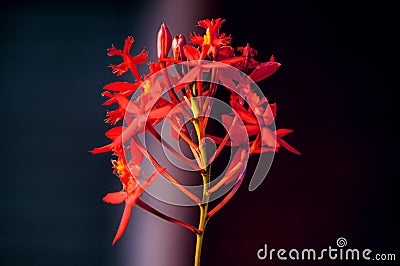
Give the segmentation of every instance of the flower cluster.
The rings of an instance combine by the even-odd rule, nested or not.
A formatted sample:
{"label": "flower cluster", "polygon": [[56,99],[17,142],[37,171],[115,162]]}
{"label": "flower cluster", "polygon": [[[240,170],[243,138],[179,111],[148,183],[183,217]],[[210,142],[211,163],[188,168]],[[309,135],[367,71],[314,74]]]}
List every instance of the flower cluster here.
{"label": "flower cluster", "polygon": [[[241,143],[247,142],[250,146],[249,155],[255,153],[274,152],[283,147],[296,154],[300,153],[282,138],[292,130],[287,129],[276,129],[272,126],[276,116],[276,104],[269,104],[266,98],[261,97],[246,84],[235,84],[245,96],[246,104],[236,91],[225,88],[230,95],[229,105],[244,123],[238,123],[238,118],[228,114],[222,116],[223,124],[246,131],[248,136],[236,133],[241,131],[236,129],[225,136],[217,136],[206,134],[207,121],[212,102],[202,101],[200,97],[214,97],[217,90],[224,89],[218,85],[197,80],[198,72],[180,68],[176,77],[164,75],[162,80],[149,82],[149,78],[156,73],[171,66],[183,63],[196,63],[202,60],[217,62],[234,67],[247,74],[255,82],[261,81],[271,75],[280,67],[280,63],[274,61],[273,55],[267,62],[256,61],[257,51],[248,44],[237,48],[230,46],[231,36],[220,32],[224,19],[210,19],[198,21],[198,26],[204,28],[205,34],[201,35],[196,33],[190,34],[188,43],[185,36],[181,34],[173,37],[166,25],[162,24],[157,37],[157,62],[148,62],[148,52],[143,50],[137,55],[132,55],[130,50],[134,41],[133,37],[128,37],[122,50],[112,46],[108,51],[108,55],[121,57],[122,61],[119,65],[109,65],[113,73],[118,76],[128,73],[133,75],[135,82],[114,82],[105,86],[102,95],[107,98],[103,105],[107,106],[116,105],[116,110],[108,111],[105,122],[114,126],[104,134],[112,141],[108,145],[91,150],[94,154],[112,152],[115,158],[111,160],[112,166],[122,185],[121,191],[109,193],[102,199],[107,203],[116,204],[126,203],[118,230],[113,241],[114,245],[126,230],[132,209],[136,205],[168,221],[182,226],[192,231],[198,236],[202,235],[207,220],[229,201],[240,185],[244,175],[244,171],[237,171],[241,167],[246,167],[244,159],[246,155]],[[200,173],[205,181],[209,182],[212,176],[208,167],[226,146],[237,147],[236,152],[223,177],[212,187],[205,183],[207,189],[201,197],[191,193],[170,174],[145,147],[140,140],[139,135],[148,133],[161,142],[163,138],[155,127],[164,119],[170,124],[172,138],[183,140],[192,151],[197,163],[195,164],[170,146],[167,147],[175,156]],[[140,195],[161,175],[171,182],[203,210],[199,226],[193,226],[169,216],[153,208],[140,200]],[[206,208],[207,198],[221,187],[232,182],[237,183],[213,209]],[[203,139],[207,136],[214,140],[219,147],[210,158],[206,158]],[[179,86],[169,90],[165,97],[162,93],[162,89],[177,78],[182,81]],[[144,173],[141,166],[144,160],[150,161],[154,166],[154,173]],[[196,133],[195,139],[183,121],[186,116],[189,116]],[[148,63],[149,71],[145,76],[138,71],[138,65]],[[189,102],[188,109],[182,108],[170,113],[175,108],[184,102]]]}

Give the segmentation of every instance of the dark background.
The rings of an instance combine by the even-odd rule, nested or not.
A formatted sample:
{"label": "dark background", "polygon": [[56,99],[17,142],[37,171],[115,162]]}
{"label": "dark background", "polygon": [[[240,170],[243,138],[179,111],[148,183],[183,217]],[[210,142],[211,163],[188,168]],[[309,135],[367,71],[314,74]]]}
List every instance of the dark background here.
{"label": "dark background", "polygon": [[[266,242],[270,248],[324,248],[334,246],[338,237],[346,237],[349,248],[370,248],[375,252],[399,254],[398,204],[397,139],[395,129],[397,122],[397,61],[392,40],[397,33],[393,6],[380,3],[303,2],[251,1],[236,3],[229,1],[201,1],[205,7],[193,21],[212,16],[226,18],[222,31],[232,34],[234,46],[241,46],[248,42],[259,51],[259,60],[266,60],[272,53],[283,67],[273,76],[259,85],[271,101],[278,103],[277,126],[295,129],[286,139],[303,153],[300,157],[283,150],[277,154],[268,177],[255,192],[247,192],[248,179],[230,203],[208,223],[203,252],[203,265],[297,265],[297,262],[257,261],[256,253]],[[114,247],[110,244],[121,210],[102,203],[101,198],[105,193],[119,188],[112,175],[108,155],[91,155],[86,151],[107,142],[103,134],[107,127],[103,123],[105,112],[100,94],[102,86],[116,79],[106,67],[110,60],[104,51],[113,43],[121,45],[126,36],[133,34],[138,38],[147,32],[132,32],[129,22],[136,15],[144,25],[148,18],[142,14],[144,3],[124,1],[72,1],[55,3],[18,1],[3,3],[0,12],[1,41],[0,46],[1,132],[0,265],[127,265],[115,259],[123,255],[123,245]],[[189,266],[193,254],[182,252]],[[148,3],[157,11],[157,4],[153,1]],[[344,262],[336,261],[331,265],[344,265]],[[178,17],[180,9],[173,9]],[[134,216],[130,228],[135,226]]]}

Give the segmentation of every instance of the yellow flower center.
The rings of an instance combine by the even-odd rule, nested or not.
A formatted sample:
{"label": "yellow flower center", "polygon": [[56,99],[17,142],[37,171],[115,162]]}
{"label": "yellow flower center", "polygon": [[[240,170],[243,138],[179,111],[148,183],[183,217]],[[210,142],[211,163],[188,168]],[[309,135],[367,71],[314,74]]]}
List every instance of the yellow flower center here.
{"label": "yellow flower center", "polygon": [[210,37],[210,33],[209,29],[207,29],[206,34],[205,33],[204,38],[203,45],[210,45],[211,43],[210,39],[211,35]]}
{"label": "yellow flower center", "polygon": [[150,90],[150,84],[149,80],[147,80],[143,82],[144,94],[147,94]]}

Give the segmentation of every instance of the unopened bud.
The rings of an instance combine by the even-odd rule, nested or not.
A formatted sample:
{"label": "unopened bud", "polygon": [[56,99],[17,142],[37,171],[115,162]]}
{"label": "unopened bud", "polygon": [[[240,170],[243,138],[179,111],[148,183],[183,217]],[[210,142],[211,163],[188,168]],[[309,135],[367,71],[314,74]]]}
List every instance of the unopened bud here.
{"label": "unopened bud", "polygon": [[184,54],[183,46],[186,45],[186,40],[184,36],[185,35],[180,34],[179,37],[177,36],[176,35],[172,43],[172,50],[174,55],[174,59],[176,60],[178,59],[185,60],[186,58]]}
{"label": "unopened bud", "polygon": [[165,25],[164,23],[163,23],[160,28],[157,39],[157,54],[159,59],[161,59],[167,57],[172,44],[172,36],[169,30]]}

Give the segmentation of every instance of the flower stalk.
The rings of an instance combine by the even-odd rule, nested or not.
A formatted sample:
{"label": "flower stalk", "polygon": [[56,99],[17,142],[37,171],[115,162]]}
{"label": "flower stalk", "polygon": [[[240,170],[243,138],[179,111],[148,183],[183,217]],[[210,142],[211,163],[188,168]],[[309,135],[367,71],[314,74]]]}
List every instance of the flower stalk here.
{"label": "flower stalk", "polygon": [[[203,234],[196,234],[195,260],[194,263],[195,266],[200,266],[201,252],[204,234],[207,222],[208,206],[209,198],[210,196],[208,192],[209,185],[210,181],[211,171],[211,167],[208,163],[205,144],[203,136],[205,136],[205,128],[201,126],[201,120],[197,115],[197,118],[194,118],[193,123],[198,137],[201,168],[206,169],[204,173],[201,174],[203,184],[203,188],[202,203],[199,207],[199,211],[200,211],[198,228]],[[192,107],[193,113],[197,113],[199,109],[198,100],[200,98],[191,98],[196,99],[192,101]],[[193,86],[193,91],[195,91],[195,86]]]}

